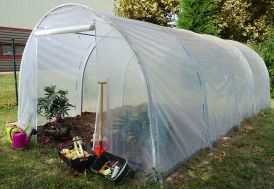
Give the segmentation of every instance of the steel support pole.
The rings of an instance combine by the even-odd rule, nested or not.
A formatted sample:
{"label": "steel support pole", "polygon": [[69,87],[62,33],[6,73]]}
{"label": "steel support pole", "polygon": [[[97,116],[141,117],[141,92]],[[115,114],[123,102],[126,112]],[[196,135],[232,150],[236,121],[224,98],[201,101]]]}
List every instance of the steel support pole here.
{"label": "steel support pole", "polygon": [[13,64],[14,80],[15,89],[16,101],[16,105],[18,105],[18,91],[17,82],[16,67],[16,56],[15,45],[15,41],[13,37],[12,39],[12,44],[13,60]]}

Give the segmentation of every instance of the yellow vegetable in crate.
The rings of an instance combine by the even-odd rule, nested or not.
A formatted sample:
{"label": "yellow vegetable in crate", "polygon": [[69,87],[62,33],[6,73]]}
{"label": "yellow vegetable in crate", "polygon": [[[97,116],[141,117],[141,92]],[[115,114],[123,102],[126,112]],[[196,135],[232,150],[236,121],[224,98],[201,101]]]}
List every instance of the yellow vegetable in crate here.
{"label": "yellow vegetable in crate", "polygon": [[[65,156],[66,158],[74,160],[78,158],[82,158],[83,156],[79,154],[80,155],[78,155],[76,150],[74,149],[68,150],[70,149],[63,149],[61,152],[61,154]],[[91,155],[87,152],[87,151],[83,151],[84,155],[84,157],[87,157]]]}
{"label": "yellow vegetable in crate", "polygon": [[[79,155],[81,156],[77,155],[76,151],[72,151],[65,149],[64,148],[61,152],[61,155],[62,153],[65,157],[66,155],[66,158],[74,160],[78,158],[82,158],[83,156]],[[86,151],[84,151],[85,156],[84,157],[87,157],[91,155]]]}
{"label": "yellow vegetable in crate", "polygon": [[[82,145],[82,141],[80,141],[82,140],[78,141],[73,143],[73,149],[65,149],[67,148],[62,149],[61,154],[65,156],[68,159],[74,160],[78,158],[88,157],[92,154],[90,154],[86,151],[83,150]],[[73,140],[79,140],[79,137],[74,137]]]}
{"label": "yellow vegetable in crate", "polygon": [[65,156],[67,157],[65,158],[72,159],[73,155],[71,154],[66,154]]}

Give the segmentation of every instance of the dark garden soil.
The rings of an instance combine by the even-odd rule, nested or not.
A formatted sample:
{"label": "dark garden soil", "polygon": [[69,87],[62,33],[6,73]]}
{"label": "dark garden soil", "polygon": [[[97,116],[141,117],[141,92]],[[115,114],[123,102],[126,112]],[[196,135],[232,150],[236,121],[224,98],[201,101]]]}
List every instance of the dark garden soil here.
{"label": "dark garden soil", "polygon": [[67,124],[71,125],[72,128],[70,137],[55,139],[54,139],[44,136],[43,131],[44,131],[43,126],[38,127],[38,131],[37,138],[39,144],[43,147],[48,148],[57,147],[61,144],[70,140],[72,140],[73,137],[78,136],[82,138],[83,142],[90,146],[90,141],[92,140],[94,132],[95,127],[96,113],[90,112],[84,112],[81,116],[79,115],[75,117],[68,117],[64,119],[64,123]]}

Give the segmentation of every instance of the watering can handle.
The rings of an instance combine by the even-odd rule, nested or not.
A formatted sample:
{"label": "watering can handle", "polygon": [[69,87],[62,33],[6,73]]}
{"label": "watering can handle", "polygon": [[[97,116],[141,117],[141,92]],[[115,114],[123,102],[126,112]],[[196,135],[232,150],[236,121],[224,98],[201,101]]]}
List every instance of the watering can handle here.
{"label": "watering can handle", "polygon": [[[12,127],[9,134],[10,134],[10,138],[12,139],[12,130],[16,128],[19,128],[17,127]],[[22,131],[23,131],[20,127],[19,129]]]}

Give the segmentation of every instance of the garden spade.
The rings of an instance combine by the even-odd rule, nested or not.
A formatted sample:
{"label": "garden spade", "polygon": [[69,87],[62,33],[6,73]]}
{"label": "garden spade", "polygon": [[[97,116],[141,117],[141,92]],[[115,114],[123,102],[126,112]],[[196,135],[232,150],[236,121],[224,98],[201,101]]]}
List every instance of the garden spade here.
{"label": "garden spade", "polygon": [[99,145],[94,147],[94,150],[97,156],[99,156],[104,150],[105,152],[105,148],[103,148],[103,100],[104,94],[103,92],[104,84],[106,84],[106,81],[99,81],[98,83],[100,86],[100,109],[99,126],[99,134],[98,138],[99,138],[98,144]]}

